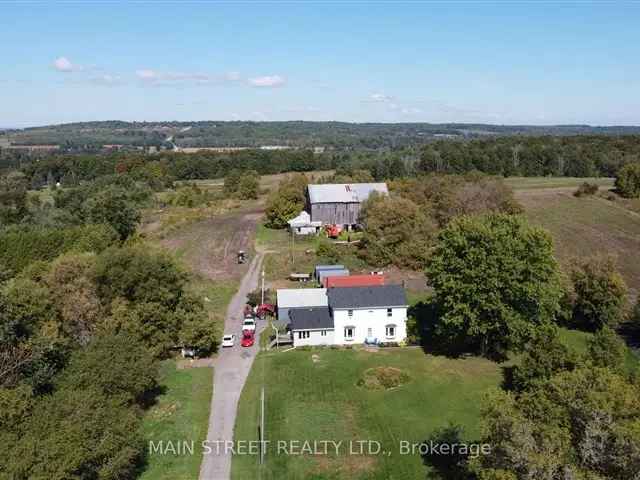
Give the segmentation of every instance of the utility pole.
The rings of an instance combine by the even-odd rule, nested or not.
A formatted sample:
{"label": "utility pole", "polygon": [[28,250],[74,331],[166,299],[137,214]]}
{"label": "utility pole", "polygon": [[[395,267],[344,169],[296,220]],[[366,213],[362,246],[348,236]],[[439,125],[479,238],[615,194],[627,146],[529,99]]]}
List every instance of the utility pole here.
{"label": "utility pole", "polygon": [[261,412],[260,435],[260,464],[264,463],[265,448],[264,439],[265,407],[265,391],[263,386],[261,393]]}
{"label": "utility pole", "polygon": [[265,302],[265,297],[264,299],[265,291],[265,271],[263,266],[261,276],[262,283],[261,281],[261,304],[262,306]]}
{"label": "utility pole", "polygon": [[292,267],[295,267],[295,260],[294,256],[295,244],[295,234],[293,230],[291,230],[291,259]]}

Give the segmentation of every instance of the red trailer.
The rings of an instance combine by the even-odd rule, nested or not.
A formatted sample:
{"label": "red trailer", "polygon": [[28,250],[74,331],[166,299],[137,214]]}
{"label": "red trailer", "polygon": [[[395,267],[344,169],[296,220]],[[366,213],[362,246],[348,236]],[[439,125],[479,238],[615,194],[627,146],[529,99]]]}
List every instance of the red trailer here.
{"label": "red trailer", "polygon": [[324,284],[325,288],[340,287],[371,286],[380,286],[385,284],[385,279],[384,275],[351,275],[349,276],[328,276],[324,278]]}

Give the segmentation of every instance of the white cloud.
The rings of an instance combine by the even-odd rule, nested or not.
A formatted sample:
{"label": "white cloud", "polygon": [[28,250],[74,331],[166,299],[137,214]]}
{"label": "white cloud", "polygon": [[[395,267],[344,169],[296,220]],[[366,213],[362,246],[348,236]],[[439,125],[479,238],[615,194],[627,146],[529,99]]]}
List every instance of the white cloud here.
{"label": "white cloud", "polygon": [[237,81],[241,79],[240,73],[235,71],[231,71],[224,74],[224,78],[229,81]]}
{"label": "white cloud", "polygon": [[158,73],[153,70],[147,69],[141,69],[136,71],[136,76],[139,78],[143,80],[154,80],[158,78],[159,77]]}
{"label": "white cloud", "polygon": [[378,102],[388,102],[393,101],[394,97],[381,93],[374,93],[369,96],[369,101]]}
{"label": "white cloud", "polygon": [[214,74],[191,72],[162,72],[151,69],[140,69],[135,72],[138,79],[150,85],[174,85],[188,83],[193,83],[198,85],[211,84],[219,84],[236,82],[241,78],[239,72],[229,72],[222,74]]}
{"label": "white cloud", "polygon": [[63,56],[57,58],[53,63],[53,68],[60,72],[70,72],[82,70],[81,66],[73,64],[68,58]]}
{"label": "white cloud", "polygon": [[404,115],[413,115],[418,114],[423,112],[420,108],[412,107],[404,107],[399,111]]}
{"label": "white cloud", "polygon": [[273,88],[283,86],[286,82],[285,78],[279,75],[272,75],[268,76],[264,76],[249,78],[248,80],[249,84],[255,87],[269,88]]}

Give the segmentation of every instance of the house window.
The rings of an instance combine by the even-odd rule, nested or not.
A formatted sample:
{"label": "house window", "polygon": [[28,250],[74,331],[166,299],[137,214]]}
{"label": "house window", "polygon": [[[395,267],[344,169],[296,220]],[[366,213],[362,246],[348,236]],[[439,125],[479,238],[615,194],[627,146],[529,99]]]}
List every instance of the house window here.
{"label": "house window", "polygon": [[344,328],[344,334],[345,340],[353,340],[353,339],[355,335],[355,327],[349,326]]}
{"label": "house window", "polygon": [[326,336],[327,333],[326,330],[322,330],[321,332],[321,336]]}
{"label": "house window", "polygon": [[396,334],[396,326],[394,325],[387,325],[385,330],[386,332],[386,337],[389,338],[394,338]]}
{"label": "house window", "polygon": [[373,329],[369,327],[367,330],[367,335],[368,337],[372,337],[373,335]]}
{"label": "house window", "polygon": [[348,317],[353,317],[353,310],[349,309],[351,310],[348,310]]}
{"label": "house window", "polygon": [[393,313],[393,309],[391,308],[387,308],[387,317],[392,317]]}
{"label": "house window", "polygon": [[298,338],[300,339],[304,339],[309,338],[310,334],[310,332],[308,331],[299,331],[298,334]]}

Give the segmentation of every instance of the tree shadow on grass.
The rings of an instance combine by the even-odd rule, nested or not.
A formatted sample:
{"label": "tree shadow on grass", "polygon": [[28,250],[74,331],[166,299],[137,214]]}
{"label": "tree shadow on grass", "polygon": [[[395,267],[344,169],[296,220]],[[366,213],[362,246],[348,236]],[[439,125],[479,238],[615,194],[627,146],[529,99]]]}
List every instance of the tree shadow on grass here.
{"label": "tree shadow on grass", "polygon": [[138,401],[139,405],[143,410],[147,410],[156,405],[158,401],[158,397],[165,394],[167,390],[166,386],[157,384],[152,388],[148,390],[142,395]]}
{"label": "tree shadow on grass", "polygon": [[427,478],[446,480],[472,480],[477,477],[469,470],[469,453],[468,449],[471,444],[479,445],[479,442],[471,442],[463,440],[463,428],[459,425],[452,424],[434,431],[423,443],[421,447],[421,453],[423,464],[430,469],[430,473]]}
{"label": "tree shadow on grass", "polygon": [[514,378],[514,373],[516,368],[513,364],[509,366],[501,366],[502,375],[503,379],[501,383],[501,389],[508,391],[515,391]]}
{"label": "tree shadow on grass", "polygon": [[446,336],[438,332],[438,311],[436,303],[432,301],[421,301],[408,308],[408,316],[416,321],[407,332],[412,337],[419,343],[425,353],[429,354],[446,356],[452,358],[458,358],[470,354],[475,354],[474,350],[465,339],[460,336],[456,337]]}

